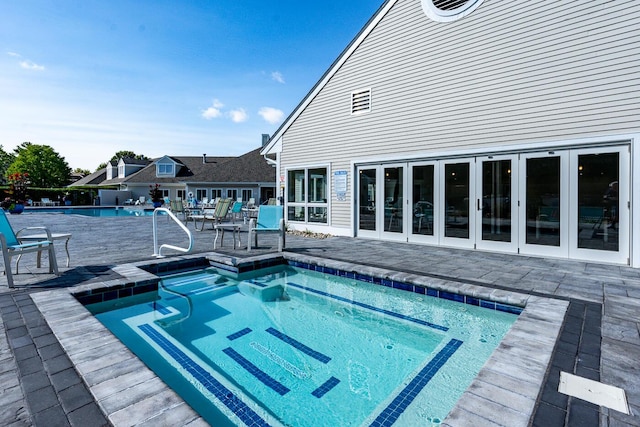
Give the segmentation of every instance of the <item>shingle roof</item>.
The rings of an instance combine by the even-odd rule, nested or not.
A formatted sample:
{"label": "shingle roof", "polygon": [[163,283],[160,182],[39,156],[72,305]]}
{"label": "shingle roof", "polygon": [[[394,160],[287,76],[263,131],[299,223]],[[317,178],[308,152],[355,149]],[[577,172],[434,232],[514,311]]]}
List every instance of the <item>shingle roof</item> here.
{"label": "shingle roof", "polygon": [[106,171],[104,168],[100,170],[92,173],[70,184],[68,187],[80,186],[91,185],[97,185],[103,182],[106,178]]}
{"label": "shingle roof", "polygon": [[180,165],[184,165],[179,170],[176,177],[157,177],[155,163],[157,159],[140,171],[120,180],[110,180],[108,184],[121,182],[134,183],[213,183],[258,183],[275,181],[275,168],[268,164],[260,154],[260,147],[238,157],[212,156],[207,156],[205,163],[202,156],[167,156]]}

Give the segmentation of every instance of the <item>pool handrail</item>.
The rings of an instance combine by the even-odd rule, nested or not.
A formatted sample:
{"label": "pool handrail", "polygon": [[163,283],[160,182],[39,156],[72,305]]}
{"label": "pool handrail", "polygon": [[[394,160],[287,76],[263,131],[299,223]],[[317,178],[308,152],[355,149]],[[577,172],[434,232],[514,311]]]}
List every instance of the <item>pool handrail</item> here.
{"label": "pool handrail", "polygon": [[[192,233],[188,229],[169,209],[160,207],[153,210],[153,237],[154,251],[153,256],[157,258],[164,258],[161,252],[163,248],[175,250],[180,252],[189,253],[193,249],[194,243],[194,239]],[[189,244],[188,248],[183,248],[168,244],[162,244],[158,249],[157,219],[158,212],[164,212],[180,226],[187,234],[189,238]]]}

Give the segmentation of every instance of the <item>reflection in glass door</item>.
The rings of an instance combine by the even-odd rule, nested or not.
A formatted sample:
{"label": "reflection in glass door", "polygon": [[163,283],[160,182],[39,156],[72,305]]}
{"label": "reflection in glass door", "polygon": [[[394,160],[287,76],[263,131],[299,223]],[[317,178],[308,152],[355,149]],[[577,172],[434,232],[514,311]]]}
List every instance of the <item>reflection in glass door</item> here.
{"label": "reflection in glass door", "polygon": [[628,263],[629,251],[629,240],[628,197],[629,193],[628,172],[629,156],[627,147],[610,147],[606,148],[577,150],[571,152],[571,174],[574,179],[571,185],[571,194],[575,194],[571,207],[571,216],[570,257],[621,263]]}
{"label": "reflection in glass door", "polygon": [[404,202],[406,199],[404,196],[404,167],[400,166],[396,167],[389,166],[383,168],[384,184],[384,216],[383,229],[385,233],[392,233],[400,235],[404,233]]}
{"label": "reflection in glass door", "polygon": [[578,156],[578,175],[577,179],[578,211],[577,223],[578,241],[578,248],[595,249],[609,251],[619,251],[618,224],[619,201],[618,197],[619,167],[619,153],[607,153],[605,154],[590,154]]}
{"label": "reflection in glass door", "polygon": [[567,184],[568,162],[567,152],[550,152],[525,155],[521,156],[520,166],[521,176],[521,200],[524,200],[524,208],[521,214],[521,252],[526,253],[556,256],[568,256],[568,239],[568,188]]}
{"label": "reflection in glass door", "polygon": [[477,214],[476,219],[478,233],[477,238],[477,247],[482,248],[500,250],[516,250],[517,246],[516,230],[517,218],[517,187],[514,183],[516,175],[513,170],[517,162],[516,156],[503,156],[497,157],[492,156],[478,159],[479,163],[477,180],[480,184],[480,192],[476,199]]}
{"label": "reflection in glass door", "polygon": [[[366,235],[366,231],[376,231],[376,202],[377,182],[376,178],[377,170],[376,168],[370,168],[368,169],[359,169],[358,217],[358,230],[365,231],[364,235]],[[363,235],[363,233],[358,234]]]}
{"label": "reflection in glass door", "polygon": [[412,236],[418,237],[418,241],[434,241],[436,234],[434,230],[436,209],[434,209],[435,205],[437,184],[436,177],[436,163],[422,164],[411,165],[410,171],[411,193],[411,205],[409,206],[411,217],[410,227]]}
{"label": "reflection in glass door", "polygon": [[443,202],[439,205],[444,218],[439,221],[443,222],[443,236],[442,241],[447,244],[466,247],[473,247],[475,237],[473,231],[473,223],[470,217],[470,207],[475,194],[474,180],[471,181],[473,160],[464,160],[466,161],[445,162],[442,169],[443,179]]}

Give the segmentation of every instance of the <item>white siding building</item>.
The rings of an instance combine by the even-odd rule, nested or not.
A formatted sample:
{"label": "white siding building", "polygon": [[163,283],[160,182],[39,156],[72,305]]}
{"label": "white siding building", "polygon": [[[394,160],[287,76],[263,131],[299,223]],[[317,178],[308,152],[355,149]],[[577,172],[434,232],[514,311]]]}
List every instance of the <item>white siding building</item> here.
{"label": "white siding building", "polygon": [[284,199],[286,220],[291,227],[341,235],[614,263],[640,267],[640,4],[636,1],[579,0],[570,2],[469,0],[449,2],[442,0],[388,0],[292,113],[262,151],[277,162],[278,185]]}

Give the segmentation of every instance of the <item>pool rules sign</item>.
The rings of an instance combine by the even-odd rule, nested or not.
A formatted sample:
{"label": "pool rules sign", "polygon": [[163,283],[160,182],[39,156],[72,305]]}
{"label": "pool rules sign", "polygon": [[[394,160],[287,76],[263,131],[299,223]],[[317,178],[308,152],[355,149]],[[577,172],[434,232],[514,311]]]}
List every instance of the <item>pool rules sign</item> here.
{"label": "pool rules sign", "polygon": [[348,172],[345,170],[338,171],[334,171],[334,187],[336,195],[336,199],[339,201],[346,201],[347,188]]}

